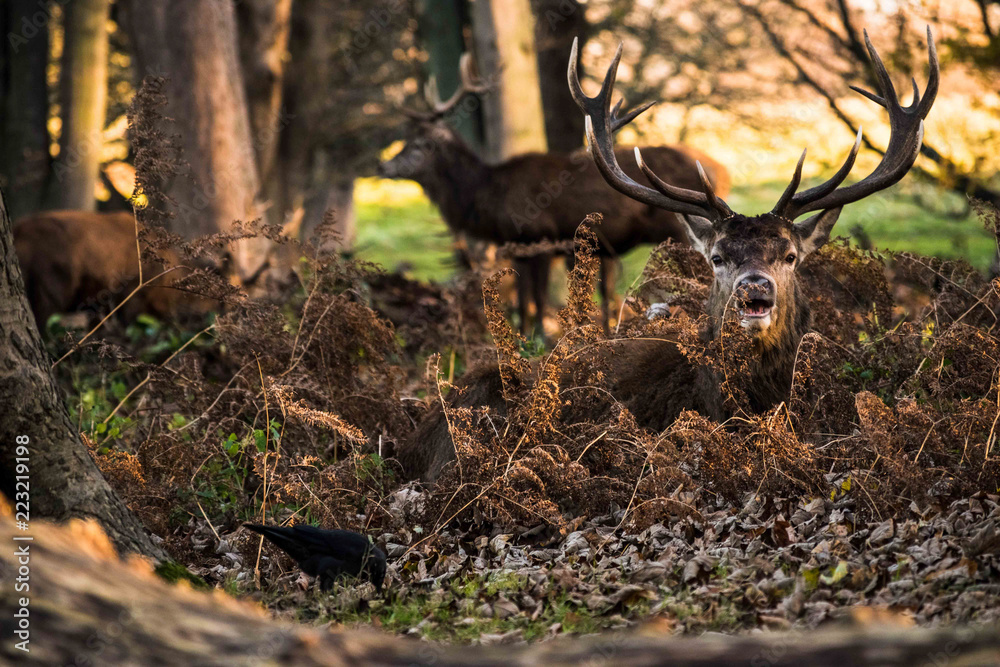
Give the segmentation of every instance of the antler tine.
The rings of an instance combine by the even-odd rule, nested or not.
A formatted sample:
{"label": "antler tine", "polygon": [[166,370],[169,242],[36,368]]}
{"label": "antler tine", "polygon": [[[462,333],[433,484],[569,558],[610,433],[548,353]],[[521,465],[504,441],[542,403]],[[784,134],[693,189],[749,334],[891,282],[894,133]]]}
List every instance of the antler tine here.
{"label": "antler tine", "polygon": [[438,90],[435,76],[431,75],[428,79],[424,87],[424,96],[429,105],[433,109],[442,103]]}
{"label": "antler tine", "polygon": [[700,161],[696,161],[696,166],[701,183],[706,197],[709,204],[724,218],[734,214],[726,203],[715,194],[714,188],[705,171]]}
{"label": "antler tine", "polygon": [[801,168],[805,155],[805,150],[801,157],[793,179],[772,212],[778,215],[792,219],[801,214],[794,211],[796,201],[810,201],[824,197],[835,191],[838,186],[845,180],[850,173],[854,165],[862,143],[863,129],[859,127],[855,141],[850,152],[839,170],[829,179],[825,182],[801,193],[795,193],[801,181]]}
{"label": "antler tine", "polygon": [[432,118],[438,118],[445,115],[455,108],[464,96],[471,93],[482,93],[489,90],[489,85],[477,80],[472,71],[472,55],[466,52],[460,56],[459,67],[460,82],[458,87],[446,101],[441,101],[436,80],[432,75],[425,86],[425,96],[432,110],[428,116]]}
{"label": "antler tine", "polygon": [[703,204],[707,201],[705,195],[701,193],[672,185],[664,181],[654,173],[641,156],[641,152],[639,147],[634,147],[634,153],[637,164],[642,172],[654,187],[663,194],[679,201],[699,205]]}
{"label": "antler tine", "polygon": [[612,112],[612,131],[616,131],[630,122],[647,110],[656,104],[656,101],[651,101],[643,104],[629,112],[624,116],[620,118],[617,115],[624,100],[622,98]]}
{"label": "antler tine", "polygon": [[804,149],[798,161],[791,181],[779,199],[772,212],[782,212],[787,206],[796,192],[801,181],[802,170],[807,152],[807,149]]}
{"label": "antler tine", "polygon": [[936,48],[929,24],[926,29],[928,49],[929,69],[928,82],[921,100],[915,112],[923,119],[926,118],[936,98],[939,86],[940,76],[940,67]]}
{"label": "antler tine", "polygon": [[864,39],[882,96],[886,103],[886,109],[890,105],[894,108],[900,107],[897,95],[890,76],[881,58],[873,45],[867,32],[867,30],[863,30]]}
{"label": "antler tine", "polygon": [[473,71],[473,61],[470,53],[466,52],[460,56],[459,66],[459,70],[461,82],[461,88],[467,92],[476,93],[481,93],[486,92],[490,89],[490,85],[486,82],[480,80]]}
{"label": "antler tine", "polygon": [[613,133],[652,105],[648,103],[618,119],[617,114],[621,106],[620,101],[612,111],[610,102],[622,49],[620,45],[604,79],[600,92],[594,98],[585,95],[580,84],[577,68],[578,56],[578,40],[574,39],[567,71],[567,78],[571,94],[585,116],[586,134],[596,166],[610,186],[633,199],[671,212],[705,217],[717,221],[726,215],[723,211],[729,209],[716,197],[709,184],[708,194],[671,186],[654,175],[636,150],[636,158],[640,168],[654,186],[650,188],[631,179],[621,168],[615,155]]}
{"label": "antler tine", "polygon": [[602,101],[600,94],[593,98],[587,96],[583,91],[580,81],[577,67],[578,57],[578,38],[574,38],[568,65],[567,76],[569,86],[571,94],[574,100],[586,116],[590,116],[592,112],[599,112]]}
{"label": "antler tine", "polygon": [[913,93],[913,99],[910,105],[905,109],[908,111],[915,109],[919,106],[920,100],[920,93],[918,84],[915,77],[911,77],[911,81]]}
{"label": "antler tine", "polygon": [[923,136],[923,122],[935,100],[939,82],[939,62],[929,26],[927,30],[930,71],[927,86],[922,97],[914,81],[914,101],[904,109],[900,104],[889,74],[866,32],[865,39],[880,90],[881,96],[853,86],[852,88],[888,111],[890,126],[889,143],[879,165],[867,176],[859,182],[840,188],[853,166],[860,147],[862,135],[860,127],[854,146],[840,170],[829,180],[823,184],[787,198],[788,190],[772,212],[791,219],[810,211],[838,208],[890,187],[903,178],[912,166],[919,153]]}
{"label": "antler tine", "polygon": [[860,87],[852,85],[848,85],[850,89],[855,91],[884,108],[887,108],[885,99]]}
{"label": "antler tine", "polygon": [[654,105],[656,101],[648,102],[630,111],[623,117],[618,116],[625,99],[620,98],[608,115],[606,111],[613,91],[613,87],[617,74],[617,68],[622,55],[623,45],[619,44],[615,56],[603,82],[601,90],[595,97],[589,97],[582,90],[577,69],[578,51],[578,39],[575,38],[572,46],[567,74],[570,91],[572,96],[585,115],[592,116],[604,113],[610,121],[611,131],[615,132],[633,120]]}

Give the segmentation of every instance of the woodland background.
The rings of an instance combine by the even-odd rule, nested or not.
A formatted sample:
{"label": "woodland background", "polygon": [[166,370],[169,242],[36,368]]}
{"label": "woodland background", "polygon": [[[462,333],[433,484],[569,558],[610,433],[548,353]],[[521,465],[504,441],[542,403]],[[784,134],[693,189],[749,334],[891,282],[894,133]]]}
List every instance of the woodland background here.
{"label": "woodland background", "polygon": [[[565,68],[571,40],[581,37],[584,71],[597,75],[619,41],[626,45],[618,86],[632,106],[651,99],[662,102],[624,132],[622,142],[688,143],[720,160],[733,174],[736,208],[763,211],[788,177],[802,147],[809,147],[806,177],[825,175],[840,161],[857,125],[865,125],[871,148],[883,146],[887,130],[876,112],[846,87],[871,79],[860,33],[866,27],[881,45],[891,71],[905,72],[919,63],[923,25],[932,25],[942,53],[945,79],[916,175],[877,203],[849,210],[839,229],[865,235],[876,246],[966,259],[984,269],[992,256],[992,241],[971,216],[966,196],[997,202],[997,158],[993,145],[1000,122],[997,80],[1000,5],[990,0],[953,2],[862,2],[801,0],[684,2],[537,0],[504,2],[498,29],[486,3],[445,0],[350,2],[259,0],[191,3],[7,0],[0,20],[7,38],[0,59],[1,184],[19,195],[10,202],[13,218],[44,208],[125,208],[133,186],[125,109],[145,75],[167,75],[164,131],[177,138],[191,177],[174,176],[165,192],[180,208],[159,223],[188,237],[259,217],[310,234],[328,209],[336,210],[345,245],[391,269],[404,262],[418,278],[445,278],[449,243],[434,211],[414,185],[373,179],[375,165],[405,132],[401,108],[421,109],[423,84],[433,75],[443,98],[456,87],[460,52],[472,50],[483,73],[504,60],[496,93],[485,96],[481,112],[459,119],[464,135],[492,162],[526,150],[570,150],[582,145],[582,120],[566,89]],[[244,277],[258,267],[261,246],[240,260]],[[636,276],[649,249],[626,259],[628,281]]]}

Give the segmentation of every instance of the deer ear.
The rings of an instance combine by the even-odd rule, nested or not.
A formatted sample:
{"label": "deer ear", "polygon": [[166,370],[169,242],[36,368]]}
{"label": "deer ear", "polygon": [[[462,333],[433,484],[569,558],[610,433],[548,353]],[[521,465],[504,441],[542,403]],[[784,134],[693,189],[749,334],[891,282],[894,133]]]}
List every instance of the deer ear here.
{"label": "deer ear", "polygon": [[708,219],[704,217],[695,215],[680,215],[681,219],[683,220],[687,235],[694,249],[708,258],[715,239],[715,230],[712,222]]}
{"label": "deer ear", "polygon": [[837,221],[842,210],[842,206],[833,209],[825,210],[801,222],[793,224],[795,231],[799,238],[800,253],[803,257],[813,252],[828,242],[832,229]]}

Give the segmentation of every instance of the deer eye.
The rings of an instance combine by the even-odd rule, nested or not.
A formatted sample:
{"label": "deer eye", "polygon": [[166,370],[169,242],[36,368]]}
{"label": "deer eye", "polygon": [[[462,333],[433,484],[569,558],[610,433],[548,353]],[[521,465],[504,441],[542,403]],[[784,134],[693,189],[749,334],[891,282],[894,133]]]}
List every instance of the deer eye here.
{"label": "deer eye", "polygon": [[711,259],[711,261],[713,265],[717,266],[721,265],[723,261],[720,255],[713,255]]}
{"label": "deer eye", "polygon": [[791,252],[785,259],[786,262],[791,265],[795,263],[796,259],[797,259],[795,254]]}

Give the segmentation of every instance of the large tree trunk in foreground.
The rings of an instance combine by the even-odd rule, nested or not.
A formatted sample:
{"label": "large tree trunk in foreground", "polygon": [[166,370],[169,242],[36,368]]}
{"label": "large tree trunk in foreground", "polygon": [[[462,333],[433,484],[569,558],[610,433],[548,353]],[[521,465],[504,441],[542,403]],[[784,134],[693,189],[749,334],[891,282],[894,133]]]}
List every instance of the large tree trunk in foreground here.
{"label": "large tree trunk in foreground", "polygon": [[[32,520],[44,518],[61,521],[77,517],[94,518],[103,525],[120,551],[138,553],[164,559],[165,553],[151,542],[139,521],[105,481],[70,420],[61,393],[50,372],[50,365],[25,296],[22,274],[14,250],[10,219],[0,195],[0,312],[0,405],[4,408],[0,422],[0,491],[13,502],[16,490],[23,491],[24,487],[16,488],[17,463],[26,463],[30,497],[30,516]],[[27,449],[26,455],[16,450],[22,443]]]}
{"label": "large tree trunk in foreground", "polygon": [[[162,130],[168,135],[179,135],[184,159],[190,166],[190,176],[183,174],[164,184],[165,192],[176,204],[176,215],[170,222],[171,230],[188,238],[228,230],[235,220],[253,220],[260,217],[259,184],[250,119],[238,54],[235,12],[232,0],[122,0],[121,8],[132,43],[138,76],[155,75],[168,78],[165,93],[169,102],[163,113],[175,122]],[[238,242],[232,249],[236,266],[242,279],[255,275],[266,259],[268,244],[264,238]]]}
{"label": "large tree trunk in foreground", "polygon": [[0,4],[0,30],[4,40],[0,45],[3,63],[0,70],[0,185],[10,192],[18,192],[18,200],[10,205],[10,213],[14,220],[41,209],[50,173],[49,136],[47,125],[49,104],[46,77],[49,54],[48,15],[36,0],[8,0]]}
{"label": "large tree trunk in foreground", "polygon": [[110,0],[75,0],[66,6],[65,39],[61,77],[62,134],[60,140],[60,152],[53,169],[50,200],[54,208],[96,211],[95,188],[99,174],[106,110],[109,40],[107,25],[110,12]]}
{"label": "large tree trunk in foreground", "polygon": [[535,44],[535,19],[528,0],[479,0],[473,4],[473,23],[476,53],[481,73],[485,76],[495,77],[498,84],[491,94],[486,95],[483,104],[487,160],[496,162],[508,159],[516,155],[534,151],[545,152],[547,148]]}
{"label": "large tree trunk in foreground", "polygon": [[[253,605],[164,583],[143,566],[119,563],[94,525],[80,522],[63,529],[39,524],[31,529],[29,622],[30,626],[30,654],[16,649],[17,611],[21,606],[13,585],[0,586],[1,630],[0,656],[24,665],[79,664],[181,665],[202,664],[365,665],[461,665],[511,667],[522,665],[568,666],[589,665],[682,666],[743,665],[842,667],[846,665],[983,665],[1000,663],[1000,636],[996,628],[895,630],[877,627],[731,637],[717,635],[690,639],[615,634],[516,646],[449,646],[384,635],[367,629],[338,632],[270,620]],[[0,571],[5,581],[13,581],[19,568],[13,547],[0,550]],[[0,509],[0,542],[11,546],[18,531]]]}

